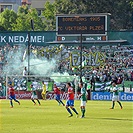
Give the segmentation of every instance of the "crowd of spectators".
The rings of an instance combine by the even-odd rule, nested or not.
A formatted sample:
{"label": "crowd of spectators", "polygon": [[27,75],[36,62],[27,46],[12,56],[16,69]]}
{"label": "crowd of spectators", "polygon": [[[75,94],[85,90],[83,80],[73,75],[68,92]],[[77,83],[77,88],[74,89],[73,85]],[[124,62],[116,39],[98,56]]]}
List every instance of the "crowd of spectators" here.
{"label": "crowd of spectators", "polygon": [[[82,74],[87,78],[89,79],[93,77],[95,81],[105,82],[106,81],[114,80],[118,83],[120,83],[124,80],[131,81],[133,81],[133,47],[132,45],[128,46],[111,46],[107,45],[109,46],[93,46],[91,47],[83,46],[83,53],[90,54],[88,53],[96,52],[100,52],[104,53],[105,57],[105,61],[104,65],[100,66],[92,66],[88,68],[89,67],[84,66],[82,69]],[[80,75],[81,73],[79,70],[81,70],[80,65],[79,68],[74,68],[70,66],[70,59],[69,57],[72,52],[76,50],[80,52],[81,47],[77,46],[66,46],[62,45],[48,46],[32,46],[31,44],[30,49],[30,57],[40,58],[44,58],[49,60],[53,58],[57,59],[57,67],[55,71],[63,73],[64,71],[70,73],[68,74]],[[4,45],[6,46],[1,46],[0,49],[0,71],[1,77],[0,82],[3,82],[4,79],[3,74],[5,74],[3,71],[3,67],[8,64],[7,56],[9,60],[8,53],[10,52],[14,53],[19,49],[17,48],[22,47],[19,45],[11,46],[8,44]],[[26,50],[23,50],[23,55],[25,51]],[[24,48],[27,49],[27,47]],[[12,57],[13,56],[9,57],[12,58]]]}
{"label": "crowd of spectators", "polygon": [[[100,49],[100,51],[105,53],[106,57],[105,64],[104,66],[98,67],[92,69],[91,74],[94,74],[96,76],[96,80],[103,82],[104,82],[108,81],[113,80],[119,84],[124,80],[129,81],[133,81],[133,46],[115,46],[109,47],[109,46],[104,48],[104,47]],[[99,52],[99,49],[98,50]]]}

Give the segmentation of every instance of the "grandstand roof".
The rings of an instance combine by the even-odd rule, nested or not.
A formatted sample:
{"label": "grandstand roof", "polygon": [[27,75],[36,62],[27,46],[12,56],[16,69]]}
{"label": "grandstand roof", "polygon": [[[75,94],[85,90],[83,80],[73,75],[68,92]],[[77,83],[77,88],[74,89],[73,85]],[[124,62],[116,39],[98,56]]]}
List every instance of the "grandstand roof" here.
{"label": "grandstand roof", "polygon": [[127,44],[128,45],[129,44],[127,40],[108,40],[106,41],[81,41],[83,42],[79,41],[57,41],[47,42],[47,44],[64,44],[68,45],[73,44],[78,44],[78,45],[82,43],[83,44],[91,44],[89,45],[93,44],[91,45],[98,44],[96,45],[100,44],[98,45],[102,44],[106,44],[104,45],[111,44],[116,44],[114,45],[118,44],[122,44],[126,45]]}

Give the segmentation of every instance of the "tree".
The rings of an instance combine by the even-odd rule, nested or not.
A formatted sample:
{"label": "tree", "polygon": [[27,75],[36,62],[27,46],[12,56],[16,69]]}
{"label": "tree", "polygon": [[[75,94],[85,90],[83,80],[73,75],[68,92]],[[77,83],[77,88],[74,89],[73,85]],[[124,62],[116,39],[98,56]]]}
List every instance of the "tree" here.
{"label": "tree", "polygon": [[30,8],[32,9],[28,9],[27,6],[20,6],[18,12],[18,17],[15,24],[11,25],[13,26],[13,30],[16,31],[28,31],[32,30],[31,24],[31,20],[33,20],[34,24],[34,30],[37,31],[42,31],[44,29],[42,19],[39,17],[37,12],[36,9]]}
{"label": "tree", "polygon": [[0,31],[6,31],[6,30],[1,24],[0,27]]}
{"label": "tree", "polygon": [[56,26],[56,14],[81,14],[100,13],[111,13],[110,20],[110,30],[130,29],[132,29],[133,25],[133,1],[131,0],[114,0],[116,1],[108,0],[81,0],[55,0],[54,4],[49,2],[49,1],[46,2],[44,6],[44,10],[42,14],[44,18],[39,17],[36,9],[31,8],[30,10],[29,7],[24,5],[19,7],[18,12],[16,13],[12,10],[6,9],[1,13],[0,14],[0,29],[10,31],[8,30],[21,31],[27,31],[32,30],[31,25],[31,18],[34,22],[34,29],[35,31],[48,30],[55,30]]}
{"label": "tree", "polygon": [[17,19],[16,22],[17,23],[12,25],[13,29],[12,27],[13,31],[28,31],[30,29],[30,25],[27,19],[26,20],[26,16],[24,16],[20,15]]}
{"label": "tree", "polygon": [[83,14],[87,12],[85,12],[86,6],[83,1],[84,0],[55,0],[55,3],[54,4],[56,9],[56,13],[59,14]]}
{"label": "tree", "polygon": [[[79,1],[78,7],[73,1],[74,0],[55,0],[55,2],[54,3],[50,3],[49,1],[46,2],[44,6],[44,10],[42,14],[44,17],[44,23],[46,27],[45,26],[45,30],[55,30],[56,26],[56,14],[69,14],[76,13],[80,13],[81,10],[82,12],[84,8],[84,6],[82,6],[82,2]],[[79,9],[80,7],[80,10]]]}
{"label": "tree", "polygon": [[130,29],[132,28],[132,15],[133,9],[131,5],[133,5],[133,4],[132,0],[114,0],[116,1],[108,0],[89,0],[55,0],[55,4],[54,4],[56,9],[56,13],[61,14],[82,14],[99,13],[111,13],[110,22],[111,22],[110,27],[111,30]]}
{"label": "tree", "polygon": [[55,17],[56,19],[55,5],[50,3],[50,2],[47,1],[44,6],[44,12],[43,10],[42,14],[44,17],[45,30],[55,30],[56,24],[55,20],[56,21]]}
{"label": "tree", "polygon": [[84,3],[88,6],[86,6],[86,12],[89,13],[111,13],[111,23],[110,27],[112,30],[129,29],[131,28],[131,15],[132,13],[131,0],[122,1],[120,0],[114,0],[116,1],[108,0],[109,1],[103,0],[92,0],[94,1],[89,0]]}
{"label": "tree", "polygon": [[29,5],[21,5],[23,6],[19,6],[18,11],[19,16],[21,14],[28,14],[29,7],[27,6]]}
{"label": "tree", "polygon": [[12,25],[16,23],[17,15],[13,10],[5,9],[0,15],[0,25],[4,31],[5,28],[5,30],[10,31],[12,30]]}
{"label": "tree", "polygon": [[36,9],[32,8],[30,9],[29,10],[27,15],[27,19],[28,17],[30,21],[33,20],[34,28],[35,31],[40,31],[44,30],[44,25],[42,20],[41,17],[38,16],[38,13]]}

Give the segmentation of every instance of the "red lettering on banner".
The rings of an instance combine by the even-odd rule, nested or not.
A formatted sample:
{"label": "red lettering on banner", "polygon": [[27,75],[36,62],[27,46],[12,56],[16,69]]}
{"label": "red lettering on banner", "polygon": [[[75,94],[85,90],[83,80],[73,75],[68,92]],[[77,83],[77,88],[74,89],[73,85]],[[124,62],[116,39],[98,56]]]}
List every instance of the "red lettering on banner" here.
{"label": "red lettering on banner", "polygon": [[15,94],[17,99],[30,99],[31,97],[31,92],[29,91],[17,91],[16,94]]}

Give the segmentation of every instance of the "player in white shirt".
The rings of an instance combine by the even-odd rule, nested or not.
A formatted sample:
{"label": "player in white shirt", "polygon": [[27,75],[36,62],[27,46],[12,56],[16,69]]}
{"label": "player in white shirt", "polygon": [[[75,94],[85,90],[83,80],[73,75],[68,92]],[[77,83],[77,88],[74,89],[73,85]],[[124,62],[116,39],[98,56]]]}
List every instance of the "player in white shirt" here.
{"label": "player in white shirt", "polygon": [[113,103],[111,108],[109,109],[114,109],[115,103],[115,101],[117,101],[121,108],[122,109],[123,108],[121,103],[119,99],[119,90],[115,82],[112,83],[113,88],[112,92],[113,91],[112,103]]}

